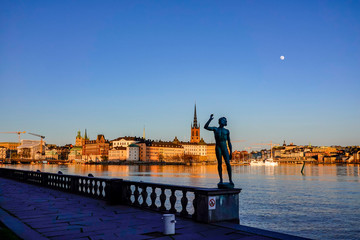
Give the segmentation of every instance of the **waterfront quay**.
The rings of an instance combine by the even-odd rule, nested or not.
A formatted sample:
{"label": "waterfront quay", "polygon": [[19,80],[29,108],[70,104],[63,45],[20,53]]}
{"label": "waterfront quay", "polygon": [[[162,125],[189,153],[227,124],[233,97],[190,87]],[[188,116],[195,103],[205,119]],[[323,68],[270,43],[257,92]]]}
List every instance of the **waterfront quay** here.
{"label": "waterfront quay", "polygon": [[[201,207],[197,206],[195,212],[188,211],[183,209],[179,212],[173,208],[176,204],[173,196],[169,198],[170,206],[166,208],[164,199],[160,194],[160,204],[156,209],[161,211],[150,210],[152,205],[156,202],[151,200],[148,209],[146,201],[136,202],[141,196],[147,198],[146,193],[139,191],[142,182],[135,184],[135,189],[131,197],[122,199],[112,196],[113,201],[101,197],[103,192],[107,192],[111,196],[116,189],[107,188],[106,191],[98,183],[94,184],[96,191],[88,191],[90,186],[76,186],[77,189],[86,189],[87,195],[75,194],[68,191],[59,191],[59,189],[66,188],[66,184],[61,183],[62,179],[69,179],[69,175],[59,175],[26,171],[17,171],[0,169],[0,221],[22,239],[131,239],[304,239],[299,237],[243,226],[236,223],[236,219],[230,222],[224,221],[216,221],[216,214],[209,218],[206,217]],[[161,214],[170,212],[176,213],[176,221],[175,235],[167,236],[163,235],[164,225]],[[36,177],[46,178],[54,180],[46,187],[36,182]],[[189,202],[185,198],[181,198],[181,205],[187,206]],[[77,176],[80,183],[85,179],[91,181],[91,178]],[[192,188],[180,187],[180,191],[193,191]],[[124,203],[126,199],[131,202],[127,204],[116,204],[118,199]],[[218,209],[224,211],[223,215],[232,218],[231,214],[227,214],[225,209]],[[159,188],[164,189],[164,185],[158,185]],[[216,193],[215,189],[206,191]],[[155,198],[153,193],[150,198]],[[195,200],[199,198],[198,193]],[[150,184],[150,188],[155,187]]]}

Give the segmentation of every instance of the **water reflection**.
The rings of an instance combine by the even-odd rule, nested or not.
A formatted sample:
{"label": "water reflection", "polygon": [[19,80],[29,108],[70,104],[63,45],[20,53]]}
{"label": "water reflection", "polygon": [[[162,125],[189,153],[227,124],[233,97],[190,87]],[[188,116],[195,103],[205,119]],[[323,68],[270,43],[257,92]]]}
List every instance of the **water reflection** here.
{"label": "water reflection", "polygon": [[[317,239],[356,239],[358,233],[356,228],[360,214],[358,208],[360,196],[359,185],[360,165],[325,165],[305,164],[304,175],[301,174],[302,164],[281,164],[277,166],[233,166],[233,178],[236,187],[243,188],[240,197],[240,218],[242,224]],[[113,165],[109,166],[95,165],[61,165],[41,164],[29,165],[0,165],[2,167],[48,172],[56,173],[60,170],[65,174],[81,175],[86,176],[91,172],[95,177],[120,178],[137,181],[204,187],[215,187],[219,179],[216,165],[204,166],[139,166]]]}
{"label": "water reflection", "polygon": [[[56,173],[61,170],[64,174],[81,175],[86,176],[90,173],[97,177],[116,178],[124,178],[134,176],[160,177],[175,178],[195,178],[218,179],[217,165],[184,166],[164,165],[160,166],[154,165],[85,165],[78,164],[68,165],[38,164],[20,164],[14,165],[4,164],[0,164],[0,167],[20,169],[35,171],[39,170],[43,172],[49,172]],[[358,182],[360,174],[360,165],[321,165],[307,164],[304,169],[304,175],[301,175],[302,164],[282,164],[278,166],[233,166],[233,173],[236,177],[255,178],[261,175],[270,178],[285,178],[290,179],[293,177],[305,180],[330,181],[349,181]]]}

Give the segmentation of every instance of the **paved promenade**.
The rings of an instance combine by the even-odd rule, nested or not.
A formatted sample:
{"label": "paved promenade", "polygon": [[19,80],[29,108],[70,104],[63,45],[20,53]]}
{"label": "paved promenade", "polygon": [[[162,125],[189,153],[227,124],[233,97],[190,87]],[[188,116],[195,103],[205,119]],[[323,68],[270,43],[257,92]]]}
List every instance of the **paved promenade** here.
{"label": "paved promenade", "polygon": [[262,240],[278,238],[283,239],[297,239],[290,236],[241,226],[237,224],[224,223],[214,224],[203,224],[187,219],[177,218],[176,229],[176,235],[170,236],[162,235],[163,227],[162,214],[121,205],[112,206],[103,201],[68,193],[6,179],[0,177],[0,220],[21,238],[34,240],[51,239],[55,240],[80,239],[103,240],[121,239],[222,239]]}

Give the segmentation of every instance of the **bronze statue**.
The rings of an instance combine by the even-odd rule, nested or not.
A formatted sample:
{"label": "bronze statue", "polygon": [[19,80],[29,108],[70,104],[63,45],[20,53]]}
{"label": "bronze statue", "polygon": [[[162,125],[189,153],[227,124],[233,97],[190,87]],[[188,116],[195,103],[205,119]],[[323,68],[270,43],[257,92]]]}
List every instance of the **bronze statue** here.
{"label": "bronze statue", "polygon": [[[229,130],[224,128],[224,126],[227,126],[227,120],[224,116],[219,119],[219,127],[209,127],[210,122],[213,120],[213,114],[211,114],[210,118],[207,122],[204,127],[206,130],[213,131],[214,133],[216,144],[215,150],[216,152],[216,156],[218,163],[218,171],[220,179],[220,183],[219,181],[218,186],[220,188],[233,188],[234,184],[232,180],[232,175],[230,161],[232,158],[232,146],[230,140],[230,132]],[[223,157],[226,164],[230,183],[228,184],[224,184],[223,182],[222,171],[222,159]],[[230,149],[230,154],[229,152]]]}

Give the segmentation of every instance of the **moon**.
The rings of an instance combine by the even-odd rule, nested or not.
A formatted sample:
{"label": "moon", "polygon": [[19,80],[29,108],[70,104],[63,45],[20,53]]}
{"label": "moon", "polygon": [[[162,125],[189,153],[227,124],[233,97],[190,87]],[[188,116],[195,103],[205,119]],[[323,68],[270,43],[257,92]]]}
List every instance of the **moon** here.
{"label": "moon", "polygon": [[280,59],[283,60],[286,58],[284,56],[280,56]]}

